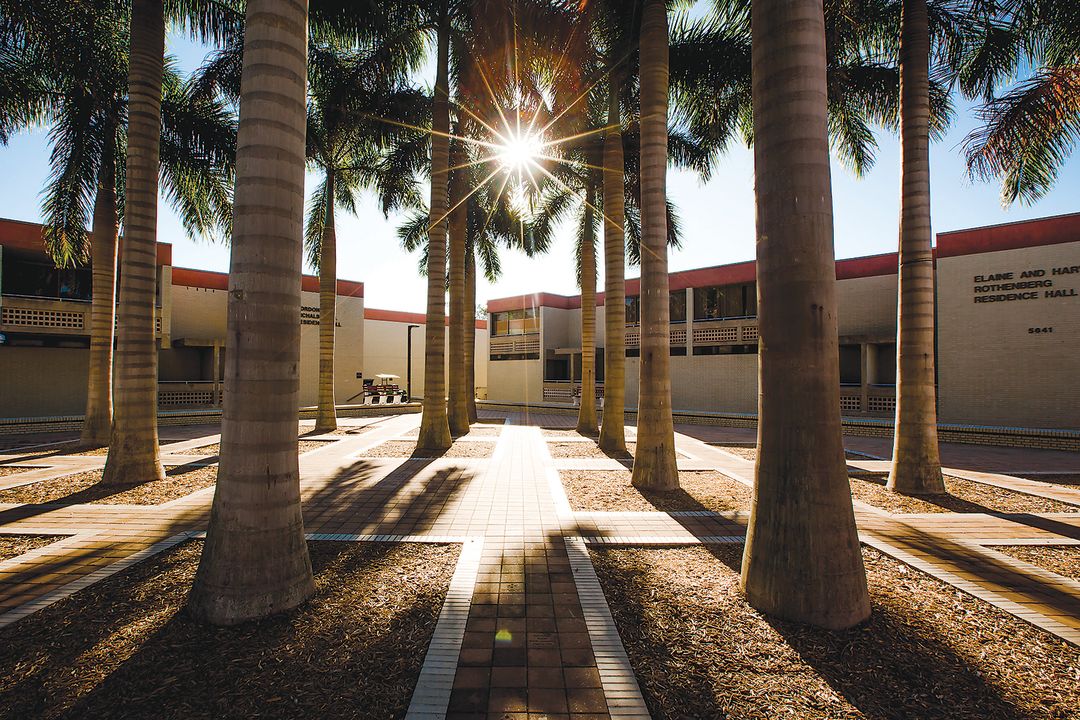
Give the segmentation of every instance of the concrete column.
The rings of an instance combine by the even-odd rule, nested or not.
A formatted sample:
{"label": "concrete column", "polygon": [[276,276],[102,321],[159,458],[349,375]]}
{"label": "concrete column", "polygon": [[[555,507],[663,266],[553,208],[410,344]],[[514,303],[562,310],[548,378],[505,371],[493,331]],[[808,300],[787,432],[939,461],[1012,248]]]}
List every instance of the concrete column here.
{"label": "concrete column", "polygon": [[212,379],[213,383],[212,398],[212,405],[218,408],[221,404],[221,400],[219,376],[220,370],[220,343],[214,342],[212,348]]}
{"label": "concrete column", "polygon": [[866,343],[860,343],[861,359],[860,382],[860,409],[863,414],[868,413],[868,408],[870,372],[870,345]]}

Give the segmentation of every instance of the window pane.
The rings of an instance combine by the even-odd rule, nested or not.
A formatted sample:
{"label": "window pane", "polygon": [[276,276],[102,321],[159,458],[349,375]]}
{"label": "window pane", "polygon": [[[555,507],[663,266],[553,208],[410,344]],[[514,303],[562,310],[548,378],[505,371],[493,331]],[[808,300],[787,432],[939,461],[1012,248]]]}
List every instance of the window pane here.
{"label": "window pane", "polygon": [[686,322],[686,293],[682,290],[671,292],[669,305],[670,319],[671,322]]}
{"label": "window pane", "polygon": [[640,308],[639,297],[635,296],[625,297],[625,305],[626,309],[625,316],[625,321],[627,325],[637,325],[640,321]]}

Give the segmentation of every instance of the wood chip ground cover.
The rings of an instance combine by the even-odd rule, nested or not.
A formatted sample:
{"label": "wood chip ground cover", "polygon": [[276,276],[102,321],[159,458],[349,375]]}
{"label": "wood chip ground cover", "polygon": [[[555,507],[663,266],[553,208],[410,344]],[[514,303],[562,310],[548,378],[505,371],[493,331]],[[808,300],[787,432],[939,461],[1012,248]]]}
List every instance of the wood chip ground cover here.
{"label": "wood chip ground cover", "polygon": [[[216,456],[220,454],[220,443],[215,443],[183,451],[183,454],[191,455],[210,456]],[[323,447],[336,441],[331,440],[300,440],[298,443],[298,453],[301,454]]]}
{"label": "wood chip ground cover", "polygon": [[431,457],[454,458],[491,458],[496,442],[476,441],[459,441],[454,442],[447,451],[431,456],[415,454],[417,443],[409,441],[388,441],[363,451],[360,456],[369,457]]}
{"label": "wood chip ground cover", "polygon": [[659,492],[637,489],[630,484],[631,471],[594,471],[562,470],[560,476],[572,509],[576,511],[611,511],[616,512],[633,511],[679,511],[708,510],[716,512],[735,511],[749,511],[752,494],[751,488],[718,472],[712,471],[681,471],[679,475],[681,488],[673,491]]}
{"label": "wood chip ground cover", "polygon": [[950,512],[965,513],[988,512],[1011,513],[1080,513],[1080,507],[1055,500],[1030,495],[950,476],[944,477],[948,495],[911,497],[889,491],[884,487],[887,477],[883,474],[862,474],[851,478],[852,495],[858,500],[893,513],[945,513]]}
{"label": "wood chip ground cover", "polygon": [[636,448],[636,442],[626,442],[627,453],[609,453],[602,451],[594,441],[547,441],[548,450],[552,458],[560,459],[573,458],[600,459],[632,459]]}
{"label": "wood chip ground cover", "polygon": [[60,540],[62,536],[9,535],[0,535],[0,562],[16,557],[30,551],[53,543]]}
{"label": "wood chip ground cover", "polygon": [[195,623],[183,608],[201,552],[201,543],[192,542],[135,566],[0,631],[5,650],[0,657],[0,719],[150,717],[160,720],[200,718],[355,718],[377,720],[404,716],[459,552],[459,546],[309,542],[316,583],[316,594],[292,614],[226,628],[215,628]]}
{"label": "wood chip ground cover", "polygon": [[672,549],[600,549],[592,551],[592,559],[653,718],[657,720],[699,718],[829,718],[999,720],[1022,718],[1075,718],[1080,702],[1080,649],[867,547],[864,551],[873,608],[871,620],[846,632],[829,632],[767,618],[748,606],[738,587],[742,544]]}
{"label": "wood chip ground cover", "polygon": [[16,503],[39,504],[52,503],[75,504],[120,504],[155,505],[184,497],[198,490],[211,486],[216,482],[217,466],[184,466],[166,467],[166,476],[163,480],[131,485],[113,486],[98,485],[102,475],[102,470],[88,471],[36,482],[0,491],[0,503]]}
{"label": "wood chip ground cover", "polygon": [[1080,545],[1066,545],[1064,546],[994,546],[992,549],[1044,569],[1075,580],[1080,580]]}
{"label": "wood chip ground cover", "polygon": [[4,477],[18,474],[33,469],[28,467],[0,466],[0,477]]}

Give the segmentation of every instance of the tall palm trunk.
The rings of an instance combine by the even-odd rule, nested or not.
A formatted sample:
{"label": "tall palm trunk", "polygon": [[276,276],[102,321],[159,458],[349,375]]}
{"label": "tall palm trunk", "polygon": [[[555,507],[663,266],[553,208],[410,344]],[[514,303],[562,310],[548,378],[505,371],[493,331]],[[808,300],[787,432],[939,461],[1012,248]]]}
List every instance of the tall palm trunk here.
{"label": "tall palm trunk", "polygon": [[477,422],[475,366],[476,362],[475,348],[476,340],[476,319],[475,315],[476,301],[476,277],[475,254],[470,246],[466,251],[465,266],[466,271],[465,282],[465,301],[463,310],[465,331],[465,372],[467,380],[466,385],[466,406],[470,425]]}
{"label": "tall palm trunk", "polygon": [[608,128],[604,138],[603,163],[604,217],[604,259],[605,355],[604,408],[598,446],[606,452],[625,452],[624,414],[625,406],[625,285],[624,192],[624,167],[619,104],[620,82],[613,74],[609,83]]}
{"label": "tall palm trunk", "polygon": [[679,485],[675,454],[670,381],[670,308],[667,251],[667,215],[666,192],[668,84],[668,26],[665,0],[648,0],[643,10],[640,44],[641,142],[641,269],[640,302],[641,329],[637,443],[631,481],[634,486],[660,490],[677,489]]}
{"label": "tall palm trunk", "polygon": [[91,326],[86,410],[81,435],[81,444],[87,447],[101,447],[110,441],[112,421],[112,366],[116,307],[115,303],[118,221],[115,168],[115,132],[109,132],[102,156],[102,164],[99,173],[93,214],[91,243],[92,285]]}
{"label": "tall palm trunk", "polygon": [[580,241],[581,332],[582,369],[581,392],[577,428],[578,432],[587,435],[597,435],[598,429],[595,397],[596,393],[595,360],[596,309],[596,261],[594,209],[596,189],[590,178],[585,189],[582,229]]}
{"label": "tall palm trunk", "polygon": [[320,242],[320,268],[319,381],[318,408],[316,426],[316,431],[331,431],[337,428],[336,414],[334,354],[335,350],[337,280],[336,233],[334,212],[335,172],[328,168],[326,179],[327,198],[322,236]]}
{"label": "tall palm trunk", "polygon": [[146,482],[164,478],[159,452],[157,426],[157,346],[155,336],[156,264],[156,240],[160,136],[165,24],[162,0],[135,0],[132,5],[130,34],[128,128],[125,207],[125,231],[121,251],[120,303],[117,333],[115,394],[112,438],[102,480],[103,485]]}
{"label": "tall palm trunk", "polygon": [[[451,435],[456,436],[467,434],[470,428],[466,400],[465,325],[464,305],[465,297],[465,259],[467,240],[467,209],[464,203],[458,206],[465,194],[461,173],[456,173],[451,180],[450,199],[451,207],[455,207],[449,218],[449,326],[448,421]],[[459,165],[460,159],[455,157],[452,164]]]}
{"label": "tall palm trunk", "polygon": [[935,327],[934,310],[935,300],[931,221],[929,149],[929,35],[926,0],[905,0],[902,4],[902,28],[900,57],[901,91],[900,104],[902,155],[902,173],[896,390],[896,414],[892,463],[887,488],[906,494],[946,493],[942,475],[937,432],[934,345]]}
{"label": "tall palm trunk", "polygon": [[846,628],[869,617],[868,595],[846,471],[839,412],[839,372],[831,188],[826,116],[825,30],[821,0],[753,0],[752,73],[757,222],[757,278],[759,298],[759,428],[755,490],[743,559],[742,584],[752,606],[779,617],[829,628]]}
{"label": "tall palm trunk", "polygon": [[208,533],[188,606],[196,617],[217,624],[232,624],[289,610],[313,593],[312,571],[304,535],[299,486],[297,427],[306,116],[307,2],[247,1],[237,152],[235,202],[228,303],[226,368],[220,467]]}
{"label": "tall palm trunk", "polygon": [[437,39],[437,72],[434,96],[431,141],[431,193],[429,207],[430,218],[427,272],[427,306],[425,332],[425,382],[421,425],[416,449],[425,452],[442,452],[449,448],[452,442],[448,421],[446,403],[445,346],[446,221],[449,156],[449,109],[448,105],[449,19],[447,7],[444,3]]}

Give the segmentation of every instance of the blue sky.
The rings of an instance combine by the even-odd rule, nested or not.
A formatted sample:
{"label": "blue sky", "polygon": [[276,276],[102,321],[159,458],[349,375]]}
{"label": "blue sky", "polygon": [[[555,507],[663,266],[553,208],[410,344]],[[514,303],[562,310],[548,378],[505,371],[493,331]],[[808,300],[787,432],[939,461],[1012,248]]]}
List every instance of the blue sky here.
{"label": "blue sky", "polygon": [[[670,269],[680,270],[752,259],[754,255],[753,163],[751,150],[735,146],[720,159],[708,184],[702,184],[695,174],[669,170],[668,191],[682,216],[683,246],[670,254]],[[962,105],[950,133],[931,148],[933,229],[938,232],[1080,211],[1080,157],[1075,157],[1065,166],[1055,189],[1036,205],[1001,208],[998,184],[973,183],[966,178],[960,148],[963,138],[976,125],[967,105]],[[384,218],[369,196],[358,205],[356,217],[338,212],[339,276],[364,282],[367,306],[416,312],[425,310],[425,280],[416,272],[416,254],[408,255],[399,246],[395,230],[401,218]],[[899,150],[897,137],[881,133],[877,164],[860,180],[834,162],[833,181],[836,256],[841,258],[895,251],[897,242],[899,207]],[[0,173],[0,217],[40,222],[40,194],[49,173],[47,133],[44,129],[16,136],[0,153],[5,172]],[[503,257],[503,275],[494,285],[480,279],[478,300],[539,291],[574,294],[578,291],[572,274],[573,244],[571,228],[564,228],[548,256],[533,260],[509,251]],[[159,212],[159,240],[173,244],[174,265],[228,271],[228,247],[188,238],[173,212],[163,202]],[[168,50],[179,58],[181,70],[188,71],[199,65],[207,49],[172,34]],[[417,79],[429,85],[434,78],[425,76]],[[318,179],[309,174],[309,189]]]}

